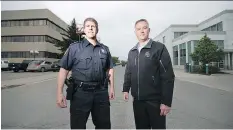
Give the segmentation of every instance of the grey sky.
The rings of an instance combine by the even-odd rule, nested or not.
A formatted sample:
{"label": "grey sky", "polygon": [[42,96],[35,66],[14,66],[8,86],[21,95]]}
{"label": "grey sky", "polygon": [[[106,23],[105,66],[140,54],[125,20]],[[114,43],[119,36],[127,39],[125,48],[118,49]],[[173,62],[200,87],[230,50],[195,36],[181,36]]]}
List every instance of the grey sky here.
{"label": "grey sky", "polygon": [[32,9],[47,8],[63,20],[69,25],[71,21],[74,17],[80,25],[86,17],[92,17],[96,18],[99,23],[100,31],[98,35],[101,39],[101,41],[109,47],[111,52],[113,56],[117,56],[121,59],[126,59],[128,52],[137,42],[136,37],[134,33],[134,24],[136,20],[143,18],[147,19],[149,22],[151,30],[150,37],[153,38],[165,29],[172,24],[197,24],[218,13],[226,9],[233,9],[233,1],[210,1],[206,2],[200,1],[191,1],[187,2],[183,1],[173,1],[175,2],[167,1],[163,2],[159,1],[145,1],[141,2],[137,1],[131,1],[127,2],[123,1],[94,1],[96,2],[88,1],[38,1],[1,1],[1,10],[13,10]]}

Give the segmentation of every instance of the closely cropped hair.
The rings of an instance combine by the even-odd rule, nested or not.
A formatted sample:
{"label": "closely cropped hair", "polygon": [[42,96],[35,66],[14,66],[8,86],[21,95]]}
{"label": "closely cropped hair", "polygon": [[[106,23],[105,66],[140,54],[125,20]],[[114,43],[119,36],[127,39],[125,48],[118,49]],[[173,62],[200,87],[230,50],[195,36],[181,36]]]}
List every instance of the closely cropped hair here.
{"label": "closely cropped hair", "polygon": [[148,21],[145,19],[139,19],[141,20],[137,20],[135,23],[135,27],[139,22],[145,22],[149,25]]}
{"label": "closely cropped hair", "polygon": [[84,21],[83,25],[85,26],[86,22],[89,21],[94,22],[96,26],[97,30],[98,28],[98,23],[94,18],[88,17],[90,18],[86,18]]}

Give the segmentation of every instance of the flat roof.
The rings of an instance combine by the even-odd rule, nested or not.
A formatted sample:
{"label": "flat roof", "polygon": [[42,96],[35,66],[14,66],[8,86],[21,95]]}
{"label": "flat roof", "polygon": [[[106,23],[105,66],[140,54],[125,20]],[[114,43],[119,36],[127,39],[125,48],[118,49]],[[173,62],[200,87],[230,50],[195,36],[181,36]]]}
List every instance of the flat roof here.
{"label": "flat roof", "polygon": [[203,21],[198,24],[172,24],[167,28],[163,31],[153,38],[154,39],[165,32],[170,28],[175,27],[198,27],[200,25],[212,20],[215,19],[215,18],[227,13],[233,13],[233,10],[224,10],[219,13]]}

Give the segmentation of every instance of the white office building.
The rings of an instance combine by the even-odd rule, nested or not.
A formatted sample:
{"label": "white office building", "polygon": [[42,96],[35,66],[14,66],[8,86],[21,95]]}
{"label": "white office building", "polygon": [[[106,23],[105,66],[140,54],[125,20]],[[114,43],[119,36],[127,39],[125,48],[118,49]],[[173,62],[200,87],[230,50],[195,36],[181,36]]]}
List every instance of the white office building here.
{"label": "white office building", "polygon": [[233,14],[233,10],[225,10],[204,21],[198,24],[192,25],[171,25],[157,36],[153,39],[156,41],[159,41],[166,45],[167,48],[171,57],[173,64],[174,67],[181,68],[186,64],[184,63],[195,64],[199,64],[193,62],[190,56],[191,53],[193,53],[199,39],[200,40],[205,34],[216,44],[217,44],[219,48],[223,49],[225,54],[223,59],[224,60],[220,62],[220,67],[223,69],[233,69]]}

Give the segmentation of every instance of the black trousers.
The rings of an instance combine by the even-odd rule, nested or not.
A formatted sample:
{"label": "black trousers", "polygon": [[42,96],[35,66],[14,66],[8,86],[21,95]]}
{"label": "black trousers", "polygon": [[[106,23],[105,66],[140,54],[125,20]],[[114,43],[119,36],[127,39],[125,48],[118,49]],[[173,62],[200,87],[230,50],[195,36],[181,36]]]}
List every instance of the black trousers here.
{"label": "black trousers", "polygon": [[94,124],[95,125],[95,129],[111,129],[110,114],[110,103],[109,99],[108,90],[107,88],[96,90],[91,92],[83,91],[82,88],[78,88],[73,97],[73,100],[71,100],[70,107],[70,121],[71,129],[86,129],[86,125],[90,112],[92,116],[93,125]]}
{"label": "black trousers", "polygon": [[144,101],[134,100],[133,103],[134,116],[135,120],[136,129],[166,129],[166,117],[164,116],[160,116],[160,104],[158,102],[152,101]]}

